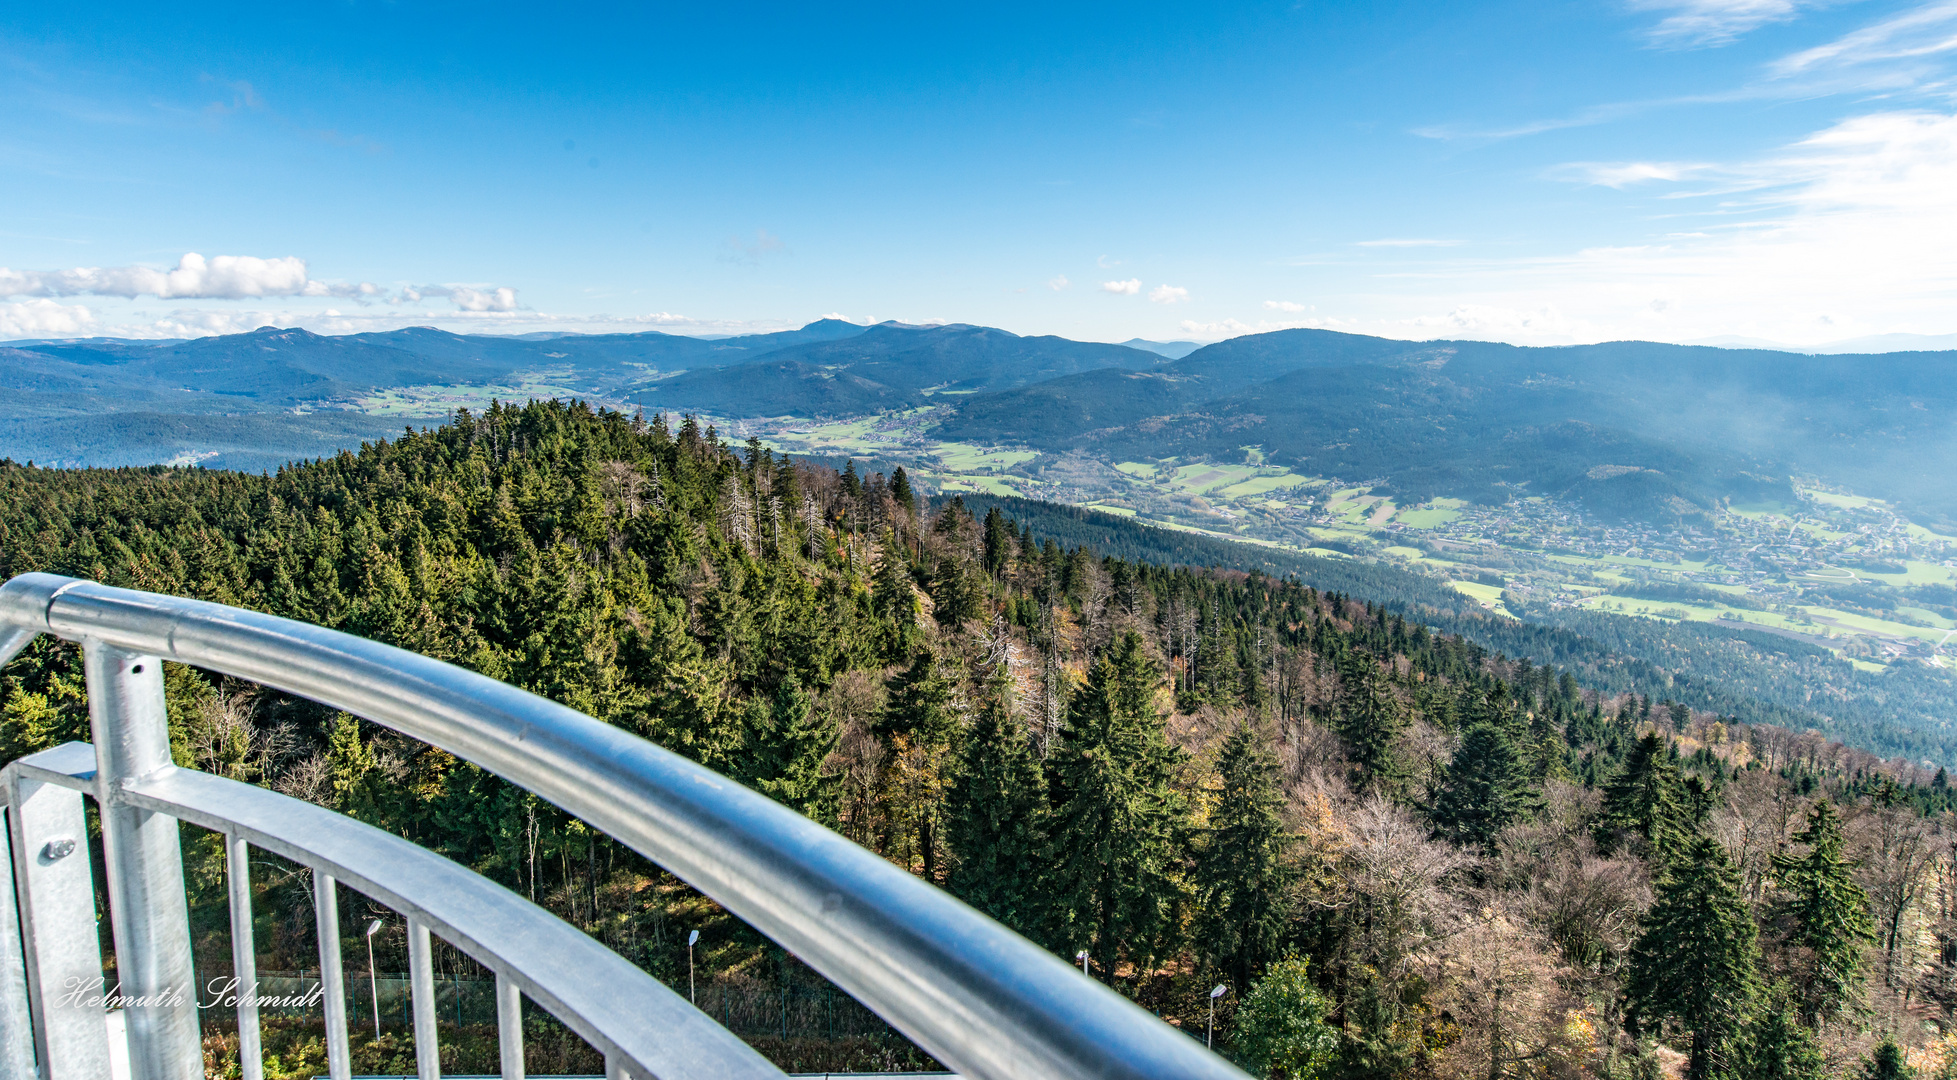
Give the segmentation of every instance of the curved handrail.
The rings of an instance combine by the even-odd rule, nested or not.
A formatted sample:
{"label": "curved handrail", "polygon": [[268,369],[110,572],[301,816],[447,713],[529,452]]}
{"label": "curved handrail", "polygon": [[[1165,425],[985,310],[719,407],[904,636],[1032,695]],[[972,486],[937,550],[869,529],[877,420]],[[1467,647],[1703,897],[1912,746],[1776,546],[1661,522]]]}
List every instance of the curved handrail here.
{"label": "curved handrail", "polygon": [[[500,976],[514,981],[524,994],[562,1020],[609,1060],[621,1057],[653,1077],[781,1078],[782,1071],[658,980],[557,916],[453,861],[384,830],[275,791],[194,770],[173,768],[129,784],[122,793],[127,802],[247,842],[342,882],[416,920]],[[94,747],[71,742],[16,760],[5,769],[94,794]]]}
{"label": "curved handrail", "polygon": [[826,828],[676,754],[552,701],[417,654],[306,624],[225,606],[117,588],[46,574],[25,574],[0,586],[0,625],[104,643],[242,678],[343,709],[464,758],[554,803],[645,855],[772,938],[879,1014],[946,1065],[975,1080],[1027,1077],[1132,1078],[1178,1076],[1241,1080],[1245,1075],[1180,1032],[1018,935]]}

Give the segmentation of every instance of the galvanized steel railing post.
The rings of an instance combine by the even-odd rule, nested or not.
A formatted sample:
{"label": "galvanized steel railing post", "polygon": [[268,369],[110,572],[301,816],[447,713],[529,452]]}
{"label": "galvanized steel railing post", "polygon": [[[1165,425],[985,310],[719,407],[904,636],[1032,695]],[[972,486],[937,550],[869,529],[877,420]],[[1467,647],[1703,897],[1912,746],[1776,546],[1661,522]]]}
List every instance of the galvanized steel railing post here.
{"label": "galvanized steel railing post", "polygon": [[227,834],[225,838],[232,938],[239,1056],[242,1080],[262,1080],[263,1070],[260,1018],[256,1001],[257,983],[250,875],[249,845],[241,835]]}
{"label": "galvanized steel railing post", "polygon": [[29,993],[35,1016],[35,1053],[43,1064],[42,1080],[97,1080],[110,1075],[108,1033],[100,1000],[104,991],[93,882],[82,796],[78,791],[21,777],[10,794],[10,827]]}
{"label": "galvanized steel railing post", "polygon": [[329,1075],[332,1080],[349,1080],[351,1072],[345,989],[343,975],[336,881],[333,875],[314,869],[314,897],[318,948],[321,964],[321,985]]}
{"label": "galvanized steel railing post", "polygon": [[524,1080],[525,1072],[522,1020],[522,995],[519,985],[512,979],[498,971],[495,982],[499,1036],[499,1052],[502,1080]]}
{"label": "galvanized steel railing post", "polygon": [[26,969],[15,897],[15,875],[12,853],[11,829],[0,822],[0,1080],[35,1080],[34,1034],[27,996]]}
{"label": "galvanized steel railing post", "polygon": [[411,917],[407,922],[410,968],[410,992],[413,1014],[413,1029],[416,1052],[418,1080],[440,1080],[440,1056],[431,950],[431,936],[427,925]]}
{"label": "galvanized steel railing post", "polygon": [[161,660],[90,640],[83,647],[92,733],[97,755],[97,782],[119,981],[128,1038],[132,1080],[200,1080],[204,1075],[178,821],[166,815],[128,805],[123,798],[124,786],[172,768]]}

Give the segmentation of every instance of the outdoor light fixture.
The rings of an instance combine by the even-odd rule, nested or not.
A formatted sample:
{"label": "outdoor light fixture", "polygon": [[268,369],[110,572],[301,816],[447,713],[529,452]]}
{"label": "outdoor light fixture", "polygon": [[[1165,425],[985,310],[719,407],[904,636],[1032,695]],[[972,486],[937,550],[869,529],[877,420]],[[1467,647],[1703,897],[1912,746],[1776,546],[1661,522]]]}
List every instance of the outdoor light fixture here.
{"label": "outdoor light fixture", "polygon": [[1227,985],[1219,984],[1209,992],[1210,1006],[1208,1030],[1206,1036],[1206,1047],[1213,1048],[1213,1039],[1216,1001],[1230,991]]}
{"label": "outdoor light fixture", "polygon": [[369,955],[370,995],[374,1011],[375,1032],[377,1041],[381,1036],[381,1025],[377,991],[377,981],[372,940],[373,936],[383,928],[382,919],[376,918],[371,921],[366,930],[365,935]]}
{"label": "outdoor light fixture", "polygon": [[694,947],[701,935],[697,929],[690,932],[687,943],[689,959],[689,1002],[697,1005],[694,971]]}

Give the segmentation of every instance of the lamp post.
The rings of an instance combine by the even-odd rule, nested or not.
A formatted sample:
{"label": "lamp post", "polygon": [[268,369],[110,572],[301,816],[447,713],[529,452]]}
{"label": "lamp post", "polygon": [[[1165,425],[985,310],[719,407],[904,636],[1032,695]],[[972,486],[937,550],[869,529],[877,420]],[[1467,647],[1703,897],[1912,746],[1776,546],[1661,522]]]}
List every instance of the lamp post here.
{"label": "lamp post", "polygon": [[383,924],[380,919],[376,918],[371,921],[366,930],[365,935],[369,958],[370,984],[370,997],[374,1012],[375,1033],[377,1041],[381,1036],[381,1024],[377,993],[377,981],[372,940],[373,936],[382,929]]}
{"label": "lamp post", "polygon": [[697,929],[690,932],[687,943],[689,960],[689,1002],[697,1005],[694,968],[694,948],[699,938],[700,934]]}
{"label": "lamp post", "polygon": [[1208,1030],[1206,1036],[1206,1047],[1213,1049],[1213,1041],[1216,1000],[1230,991],[1228,986],[1219,984],[1209,992],[1210,1005]]}
{"label": "lamp post", "polygon": [[1088,964],[1089,955],[1087,950],[1083,949],[1077,952],[1076,959],[1080,962],[1083,975],[1089,975]]}

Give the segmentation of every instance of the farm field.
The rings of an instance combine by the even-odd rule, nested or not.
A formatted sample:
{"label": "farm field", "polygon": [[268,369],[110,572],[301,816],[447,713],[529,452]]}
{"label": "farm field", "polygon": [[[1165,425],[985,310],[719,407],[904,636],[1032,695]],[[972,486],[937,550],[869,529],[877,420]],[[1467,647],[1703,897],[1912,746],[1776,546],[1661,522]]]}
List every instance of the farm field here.
{"label": "farm field", "polygon": [[[983,492],[1069,503],[1171,529],[1328,556],[1381,561],[1435,576],[1488,608],[1505,612],[1503,588],[1482,583],[1498,576],[1532,605],[1571,606],[1649,618],[1746,625],[1803,635],[1875,669],[1909,657],[1956,666],[1957,614],[1957,588],[1957,540],[1906,520],[1877,499],[1809,484],[1798,485],[1799,506],[1735,506],[1685,528],[1594,521],[1573,505],[1534,495],[1492,507],[1446,497],[1405,506],[1364,484],[1301,472],[1271,462],[1254,446],[1230,462],[1174,459],[1104,462],[1081,453],[1043,454],[1022,447],[933,440],[934,407],[869,416],[761,425],[762,441],[784,453],[910,462],[918,483],[929,490]],[[1902,573],[1871,572],[1863,564],[1903,567]]]}

